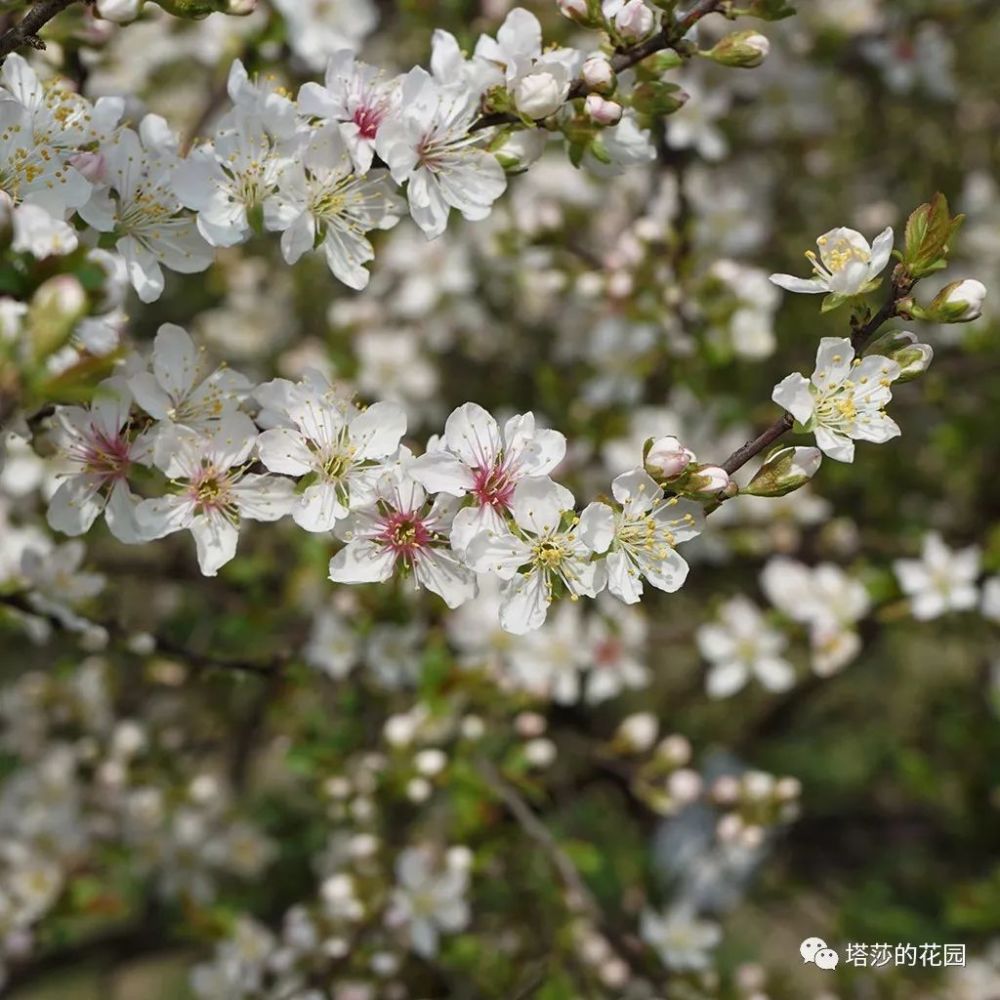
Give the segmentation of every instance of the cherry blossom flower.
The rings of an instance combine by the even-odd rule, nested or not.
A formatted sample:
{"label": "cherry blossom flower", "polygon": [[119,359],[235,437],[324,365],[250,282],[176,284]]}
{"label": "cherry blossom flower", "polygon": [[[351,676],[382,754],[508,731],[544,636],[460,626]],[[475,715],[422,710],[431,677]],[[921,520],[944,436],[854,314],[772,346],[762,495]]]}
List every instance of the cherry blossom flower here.
{"label": "cherry blossom flower", "polygon": [[526,635],[511,647],[509,655],[509,666],[504,675],[518,688],[538,697],[548,699],[557,704],[573,704],[579,701],[583,688],[583,675],[590,662],[590,650],[584,638],[584,624],[578,603],[562,603],[545,624],[536,631]]}
{"label": "cherry blossom flower", "polygon": [[362,411],[342,405],[333,396],[332,392],[307,383],[292,384],[278,380],[258,389],[257,395],[271,410],[287,418],[291,425],[263,431],[258,441],[258,451],[262,462],[270,471],[296,477],[311,476],[292,509],[292,517],[299,526],[310,532],[328,532],[354,508],[373,503],[380,476],[385,472],[384,460],[395,455],[406,428],[406,415],[398,405],[388,402],[376,403]]}
{"label": "cherry blossom flower", "polygon": [[415,67],[404,79],[399,109],[384,121],[376,139],[376,150],[389,167],[395,182],[406,183],[410,214],[429,238],[439,236],[446,227],[450,208],[455,207],[469,221],[479,221],[489,216],[493,204],[506,188],[506,176],[497,158],[483,147],[483,134],[468,132],[479,111],[479,96],[472,92],[444,88],[420,67]]}
{"label": "cherry blossom flower", "polygon": [[149,114],[142,121],[139,134],[126,128],[101,149],[106,161],[110,189],[97,190],[79,210],[80,216],[97,231],[115,234],[117,251],[125,258],[131,283],[144,303],[156,301],[164,290],[164,279],[161,266],[186,274],[204,271],[213,261],[212,251],[199,232],[194,218],[186,214],[174,191],[172,181],[177,161],[176,142],[164,119]]}
{"label": "cherry blossom flower", "polygon": [[500,616],[501,627],[514,634],[524,634],[542,626],[557,587],[562,587],[572,597],[586,596],[595,597],[604,584],[602,568],[592,560],[591,551],[579,536],[575,524],[573,495],[566,489],[546,478],[523,479],[515,488],[510,501],[513,524],[499,531],[487,530],[474,537],[465,552],[469,563],[478,573],[494,573],[505,581]]}
{"label": "cherry blossom flower", "polygon": [[152,358],[152,371],[139,371],[128,377],[128,384],[138,405],[156,420],[181,424],[196,430],[211,432],[215,423],[237,409],[240,403],[250,392],[251,384],[246,377],[222,365],[209,373],[205,371],[203,355],[183,328],[172,324],[163,324],[156,334]]}
{"label": "cherry blossom flower", "polygon": [[899,427],[885,412],[884,408],[891,399],[891,383],[899,377],[901,370],[897,363],[877,354],[856,360],[853,346],[848,338],[822,338],[818,352],[815,371],[810,380],[797,373],[787,376],[774,390],[772,398],[792,415],[806,430],[814,432],[817,445],[829,457],[841,462],[854,462],[855,440],[883,443],[901,434]]}
{"label": "cherry blossom flower", "polygon": [[371,169],[375,150],[375,142],[380,126],[398,104],[400,93],[399,78],[386,78],[381,70],[357,60],[353,52],[346,50],[334,54],[326,70],[325,85],[306,83],[299,92],[298,105],[301,113],[324,121],[336,123],[359,173],[366,173]]}
{"label": "cherry blossom flower", "polygon": [[775,284],[791,292],[811,294],[826,293],[847,297],[858,295],[870,289],[889,263],[894,243],[894,231],[887,227],[870,246],[862,234],[847,228],[837,228],[818,238],[819,256],[809,250],[806,255],[813,265],[814,278],[804,279],[785,274],[772,274],[770,280]]}
{"label": "cherry blossom flower", "polygon": [[293,264],[315,247],[318,237],[332,273],[350,287],[359,290],[367,286],[371,276],[363,265],[374,259],[374,252],[366,234],[374,229],[389,229],[397,223],[403,210],[402,202],[392,190],[385,171],[374,171],[366,176],[357,175],[343,138],[335,126],[316,131],[300,158],[286,165],[279,177],[277,191],[264,203],[265,223],[269,230],[282,232],[281,247],[286,263]]}
{"label": "cherry blossom flower", "polygon": [[517,484],[527,478],[547,475],[564,459],[566,447],[565,437],[557,431],[536,428],[534,414],[512,416],[501,429],[495,418],[478,404],[467,403],[452,412],[447,421],[440,447],[415,460],[410,474],[431,492],[471,498],[473,505],[459,510],[452,527],[452,546],[458,550],[464,549],[475,535],[486,530],[501,532]]}
{"label": "cherry blossom flower", "polygon": [[[650,679],[650,673],[644,662],[648,629],[646,616],[638,609],[628,607],[609,599],[603,614],[591,615],[585,632],[591,668],[587,678],[585,699],[588,704],[597,704],[616,697],[626,690],[638,690],[646,687]],[[605,599],[603,593],[598,599],[599,604]]]}
{"label": "cherry blossom flower", "polygon": [[959,550],[950,549],[937,532],[929,532],[924,539],[921,559],[901,559],[894,562],[894,569],[901,588],[910,599],[911,613],[919,620],[930,620],[952,611],[968,611],[976,607],[979,597],[976,581],[980,571],[980,550],[974,546]]}
{"label": "cherry blossom flower", "polygon": [[156,462],[170,478],[177,481],[178,491],[159,498],[141,501],[135,513],[146,540],[152,541],[182,530],[189,530],[194,538],[201,572],[206,576],[213,576],[235,556],[242,520],[274,521],[289,513],[294,500],[292,484],[288,479],[245,472],[256,442],[256,428],[244,414],[231,413],[224,416],[213,433],[207,437],[181,425],[172,426],[161,435],[157,450]]}
{"label": "cherry blossom flower", "polygon": [[406,927],[413,950],[427,959],[438,953],[440,933],[455,933],[463,929],[469,921],[469,910],[466,898],[468,887],[468,870],[464,865],[452,863],[449,854],[439,863],[434,852],[428,848],[410,847],[400,852],[396,864],[397,885],[391,894],[389,918],[390,925]]}
{"label": "cherry blossom flower", "polygon": [[452,497],[438,496],[430,508],[426,508],[427,493],[400,465],[384,474],[378,484],[376,501],[371,507],[354,511],[337,531],[348,544],[330,561],[330,580],[342,583],[386,582],[401,568],[411,572],[417,584],[439,595],[451,609],[457,607],[475,595],[476,583],[474,575],[449,548],[448,534],[457,503]]}
{"label": "cherry blossom flower", "polygon": [[680,589],[688,575],[688,565],[676,551],[676,546],[697,536],[702,531],[703,519],[700,508],[693,504],[664,500],[664,492],[645,471],[638,469],[615,478],[612,488],[614,499],[621,505],[618,511],[601,502],[590,504],[580,517],[579,536],[591,550],[599,554],[608,553],[606,562],[609,591],[627,604],[638,603],[643,592],[643,578],[658,589],[671,593]]}
{"label": "cherry blossom flower", "polygon": [[676,908],[668,913],[661,914],[649,909],[643,911],[640,924],[640,932],[643,940],[653,948],[667,967],[680,972],[705,970],[710,967],[711,961],[710,953],[722,939],[721,929],[716,923],[699,919],[688,908]]}
{"label": "cherry blossom flower", "polygon": [[786,645],[786,639],[781,633],[769,627],[759,609],[746,597],[738,596],[726,602],[719,610],[717,621],[703,625],[697,631],[696,639],[700,651],[712,664],[707,681],[708,694],[714,698],[724,698],[736,693],[754,676],[771,692],[786,691],[794,682],[795,677],[793,667],[780,655]]}
{"label": "cherry blossom flower", "polygon": [[132,396],[124,379],[115,377],[100,384],[90,407],[58,407],[55,416],[55,442],[67,467],[48,507],[48,523],[53,529],[72,536],[85,534],[102,512],[113,535],[122,542],[135,543],[141,540],[135,518],[136,499],[129,490],[128,477],[134,463],[144,463],[149,457],[151,439],[147,434],[133,435],[130,420]]}

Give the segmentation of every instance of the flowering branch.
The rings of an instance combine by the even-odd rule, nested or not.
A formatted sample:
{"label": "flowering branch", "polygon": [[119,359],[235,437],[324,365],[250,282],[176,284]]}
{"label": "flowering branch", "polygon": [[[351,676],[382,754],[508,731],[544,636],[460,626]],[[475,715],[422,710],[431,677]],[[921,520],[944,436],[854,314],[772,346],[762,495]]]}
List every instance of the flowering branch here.
{"label": "flowering branch", "polygon": [[[687,33],[705,17],[720,10],[723,0],[700,0],[688,13],[677,21],[665,23],[661,30],[642,42],[617,52],[609,61],[615,74],[630,69],[654,54],[669,49],[680,50],[680,45]],[[482,116],[470,126],[469,132],[474,133],[488,128],[509,124],[523,124],[523,120],[515,115],[503,111]],[[565,103],[585,97],[590,89],[583,78],[576,80],[569,90]]]}
{"label": "flowering branch", "polygon": [[0,37],[0,67],[10,53],[24,47],[44,49],[46,43],[37,35],[41,29],[61,12],[80,0],[39,0],[21,20]]}

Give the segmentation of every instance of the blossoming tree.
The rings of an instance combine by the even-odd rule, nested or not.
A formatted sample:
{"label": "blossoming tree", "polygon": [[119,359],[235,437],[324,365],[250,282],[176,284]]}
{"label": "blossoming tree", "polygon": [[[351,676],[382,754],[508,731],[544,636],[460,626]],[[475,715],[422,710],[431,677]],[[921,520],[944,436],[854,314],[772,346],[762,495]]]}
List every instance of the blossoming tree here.
{"label": "blossoming tree", "polygon": [[[808,278],[778,272],[785,245],[840,219],[802,209],[831,176],[836,136],[812,105],[827,42],[893,91],[904,66],[884,49],[899,31],[924,33],[926,52],[909,84],[955,101],[951,67],[925,68],[949,43],[933,20],[862,20],[797,19],[785,0],[580,0],[442,5],[441,12],[361,0],[20,0],[0,6],[0,662],[0,977],[20,997],[55,973],[166,956],[176,997],[360,1000],[436,996],[653,997],[764,996],[765,968],[739,964],[724,932],[758,870],[809,822],[808,772],[765,742],[799,706],[876,667],[868,648],[945,615],[969,615],[968,656],[1000,613],[996,542],[928,515],[892,532],[871,483],[891,484],[909,454],[940,465],[928,416],[957,363],[991,331],[986,285],[961,267],[963,223],[933,175],[912,202],[833,203],[855,224],[819,235]],[[800,202],[774,182],[784,143],[812,145]],[[742,733],[718,721],[738,701]]]}

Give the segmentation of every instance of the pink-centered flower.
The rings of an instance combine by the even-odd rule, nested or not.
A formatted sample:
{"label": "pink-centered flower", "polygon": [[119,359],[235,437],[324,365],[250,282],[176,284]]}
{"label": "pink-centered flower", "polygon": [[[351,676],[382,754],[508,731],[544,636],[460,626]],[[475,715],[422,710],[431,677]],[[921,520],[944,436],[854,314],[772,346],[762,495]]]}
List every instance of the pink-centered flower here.
{"label": "pink-centered flower", "polygon": [[477,404],[467,403],[454,411],[447,420],[440,447],[415,460],[410,474],[430,492],[468,498],[472,503],[458,512],[451,529],[452,546],[457,550],[464,550],[473,537],[483,531],[502,532],[516,486],[525,479],[547,475],[564,459],[567,441],[560,432],[536,428],[534,415],[529,413],[513,417],[501,428],[493,416]]}
{"label": "pink-centered flower", "polygon": [[475,575],[460,562],[449,546],[449,534],[457,503],[453,497],[441,496],[428,508],[426,490],[402,467],[396,467],[384,475],[378,485],[376,502],[370,507],[351,513],[339,535],[348,543],[330,562],[330,580],[342,583],[385,582],[400,569],[411,572],[417,584],[441,596],[451,608],[457,607],[476,595]]}
{"label": "pink-centered flower", "polygon": [[144,461],[148,456],[152,442],[147,434],[136,435],[131,426],[130,415],[132,396],[124,379],[115,377],[100,384],[91,407],[59,407],[56,413],[56,443],[67,468],[63,480],[53,496],[48,509],[48,523],[53,529],[72,536],[85,534],[103,511],[113,536],[126,544],[140,541],[135,518],[136,499],[129,489],[128,476],[133,463]]}

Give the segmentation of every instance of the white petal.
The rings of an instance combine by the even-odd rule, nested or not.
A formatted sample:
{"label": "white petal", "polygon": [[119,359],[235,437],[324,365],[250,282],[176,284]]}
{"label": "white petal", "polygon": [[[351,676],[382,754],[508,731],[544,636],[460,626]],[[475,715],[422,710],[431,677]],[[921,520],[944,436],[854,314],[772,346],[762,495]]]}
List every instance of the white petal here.
{"label": "white petal", "polygon": [[578,533],[581,540],[592,552],[600,554],[606,552],[614,540],[615,534],[615,518],[614,513],[610,507],[603,503],[596,502],[589,505],[582,513],[578,527]]}
{"label": "white petal", "polygon": [[236,553],[239,535],[238,527],[221,514],[215,512],[194,517],[190,525],[190,530],[195,540],[199,565],[202,575],[210,577],[216,576],[220,568],[233,559]]}
{"label": "white petal", "polygon": [[807,424],[813,415],[815,402],[810,386],[810,382],[802,374],[794,373],[789,375],[774,388],[771,399],[790,413],[800,424]]}

